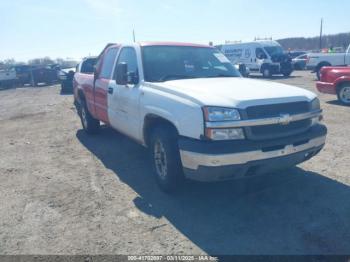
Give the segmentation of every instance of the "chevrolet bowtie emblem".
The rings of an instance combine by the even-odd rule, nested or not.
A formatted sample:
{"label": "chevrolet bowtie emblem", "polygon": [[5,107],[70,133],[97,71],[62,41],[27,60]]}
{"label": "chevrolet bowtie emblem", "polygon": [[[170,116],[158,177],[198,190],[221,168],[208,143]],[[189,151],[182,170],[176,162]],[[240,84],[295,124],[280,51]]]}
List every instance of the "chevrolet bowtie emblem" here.
{"label": "chevrolet bowtie emblem", "polygon": [[291,122],[292,118],[290,115],[291,114],[280,114],[279,124],[283,125],[287,125]]}

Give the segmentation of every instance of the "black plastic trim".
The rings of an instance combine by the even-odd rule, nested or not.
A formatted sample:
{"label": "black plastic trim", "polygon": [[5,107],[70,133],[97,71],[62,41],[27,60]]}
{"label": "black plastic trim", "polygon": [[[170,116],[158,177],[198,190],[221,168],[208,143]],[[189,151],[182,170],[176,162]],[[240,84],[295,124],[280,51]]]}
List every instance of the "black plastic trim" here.
{"label": "black plastic trim", "polygon": [[241,140],[219,141],[212,141],[193,139],[185,137],[180,137],[178,142],[180,150],[205,154],[224,154],[244,152],[259,150],[266,148],[268,148],[286,145],[297,144],[305,141],[306,142],[312,139],[319,137],[326,136],[327,132],[326,126],[319,124],[312,127],[307,131],[303,133],[296,135],[286,137],[282,138],[263,140]]}

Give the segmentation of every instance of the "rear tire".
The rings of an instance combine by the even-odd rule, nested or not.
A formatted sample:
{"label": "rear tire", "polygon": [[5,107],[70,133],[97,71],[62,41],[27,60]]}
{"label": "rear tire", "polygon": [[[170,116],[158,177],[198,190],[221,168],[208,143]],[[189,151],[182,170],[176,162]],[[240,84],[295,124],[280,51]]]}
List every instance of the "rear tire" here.
{"label": "rear tire", "polygon": [[184,177],[183,172],[177,140],[178,136],[176,130],[170,126],[164,125],[157,127],[153,130],[152,135],[150,139],[150,154],[155,176],[157,183],[162,191],[166,193],[172,193],[179,189],[184,181]]}
{"label": "rear tire", "polygon": [[339,88],[338,87],[337,93],[338,99],[342,104],[350,106],[350,84],[345,84],[347,85],[344,85]]}
{"label": "rear tire", "polygon": [[82,124],[83,127],[86,133],[90,134],[94,134],[98,133],[100,126],[100,121],[94,118],[93,117],[90,113],[88,109],[85,101],[83,101],[81,102],[80,111],[80,116]]}

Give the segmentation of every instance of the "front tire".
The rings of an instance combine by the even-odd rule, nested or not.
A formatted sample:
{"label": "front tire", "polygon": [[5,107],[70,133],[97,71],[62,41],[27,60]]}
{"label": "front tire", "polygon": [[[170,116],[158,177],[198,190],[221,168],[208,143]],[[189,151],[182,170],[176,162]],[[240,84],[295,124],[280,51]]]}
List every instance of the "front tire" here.
{"label": "front tire", "polygon": [[93,117],[90,113],[88,109],[85,101],[82,101],[80,111],[80,116],[82,124],[83,127],[86,133],[90,134],[94,134],[98,133],[100,126],[100,121],[94,118]]}
{"label": "front tire", "polygon": [[184,180],[184,178],[180,156],[177,140],[178,136],[176,130],[169,126],[164,125],[155,128],[151,137],[150,144],[150,152],[152,164],[156,180],[161,190],[167,193],[171,193],[179,189]]}
{"label": "front tire", "polygon": [[263,67],[262,73],[264,78],[271,78],[272,74],[270,68],[269,67],[265,67],[264,69]]}
{"label": "front tire", "polygon": [[338,100],[343,104],[346,105],[350,106],[350,84],[348,84],[340,87],[337,91]]}

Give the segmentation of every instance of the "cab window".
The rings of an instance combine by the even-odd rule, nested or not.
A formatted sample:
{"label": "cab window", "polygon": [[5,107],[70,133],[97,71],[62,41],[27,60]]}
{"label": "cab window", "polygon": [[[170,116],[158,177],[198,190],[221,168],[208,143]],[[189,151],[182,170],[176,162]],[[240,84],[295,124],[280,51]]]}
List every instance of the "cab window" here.
{"label": "cab window", "polygon": [[96,59],[92,58],[88,58],[90,59],[87,59],[82,63],[81,68],[81,73],[83,73],[90,74],[94,72],[94,66],[96,62]]}
{"label": "cab window", "polygon": [[267,57],[267,56],[262,48],[256,48],[256,57],[259,59],[266,59]]}
{"label": "cab window", "polygon": [[126,63],[128,67],[128,73],[134,73],[137,75],[138,75],[138,71],[137,58],[136,53],[134,48],[130,47],[126,47],[122,49],[118,58],[118,64],[121,63]]}

